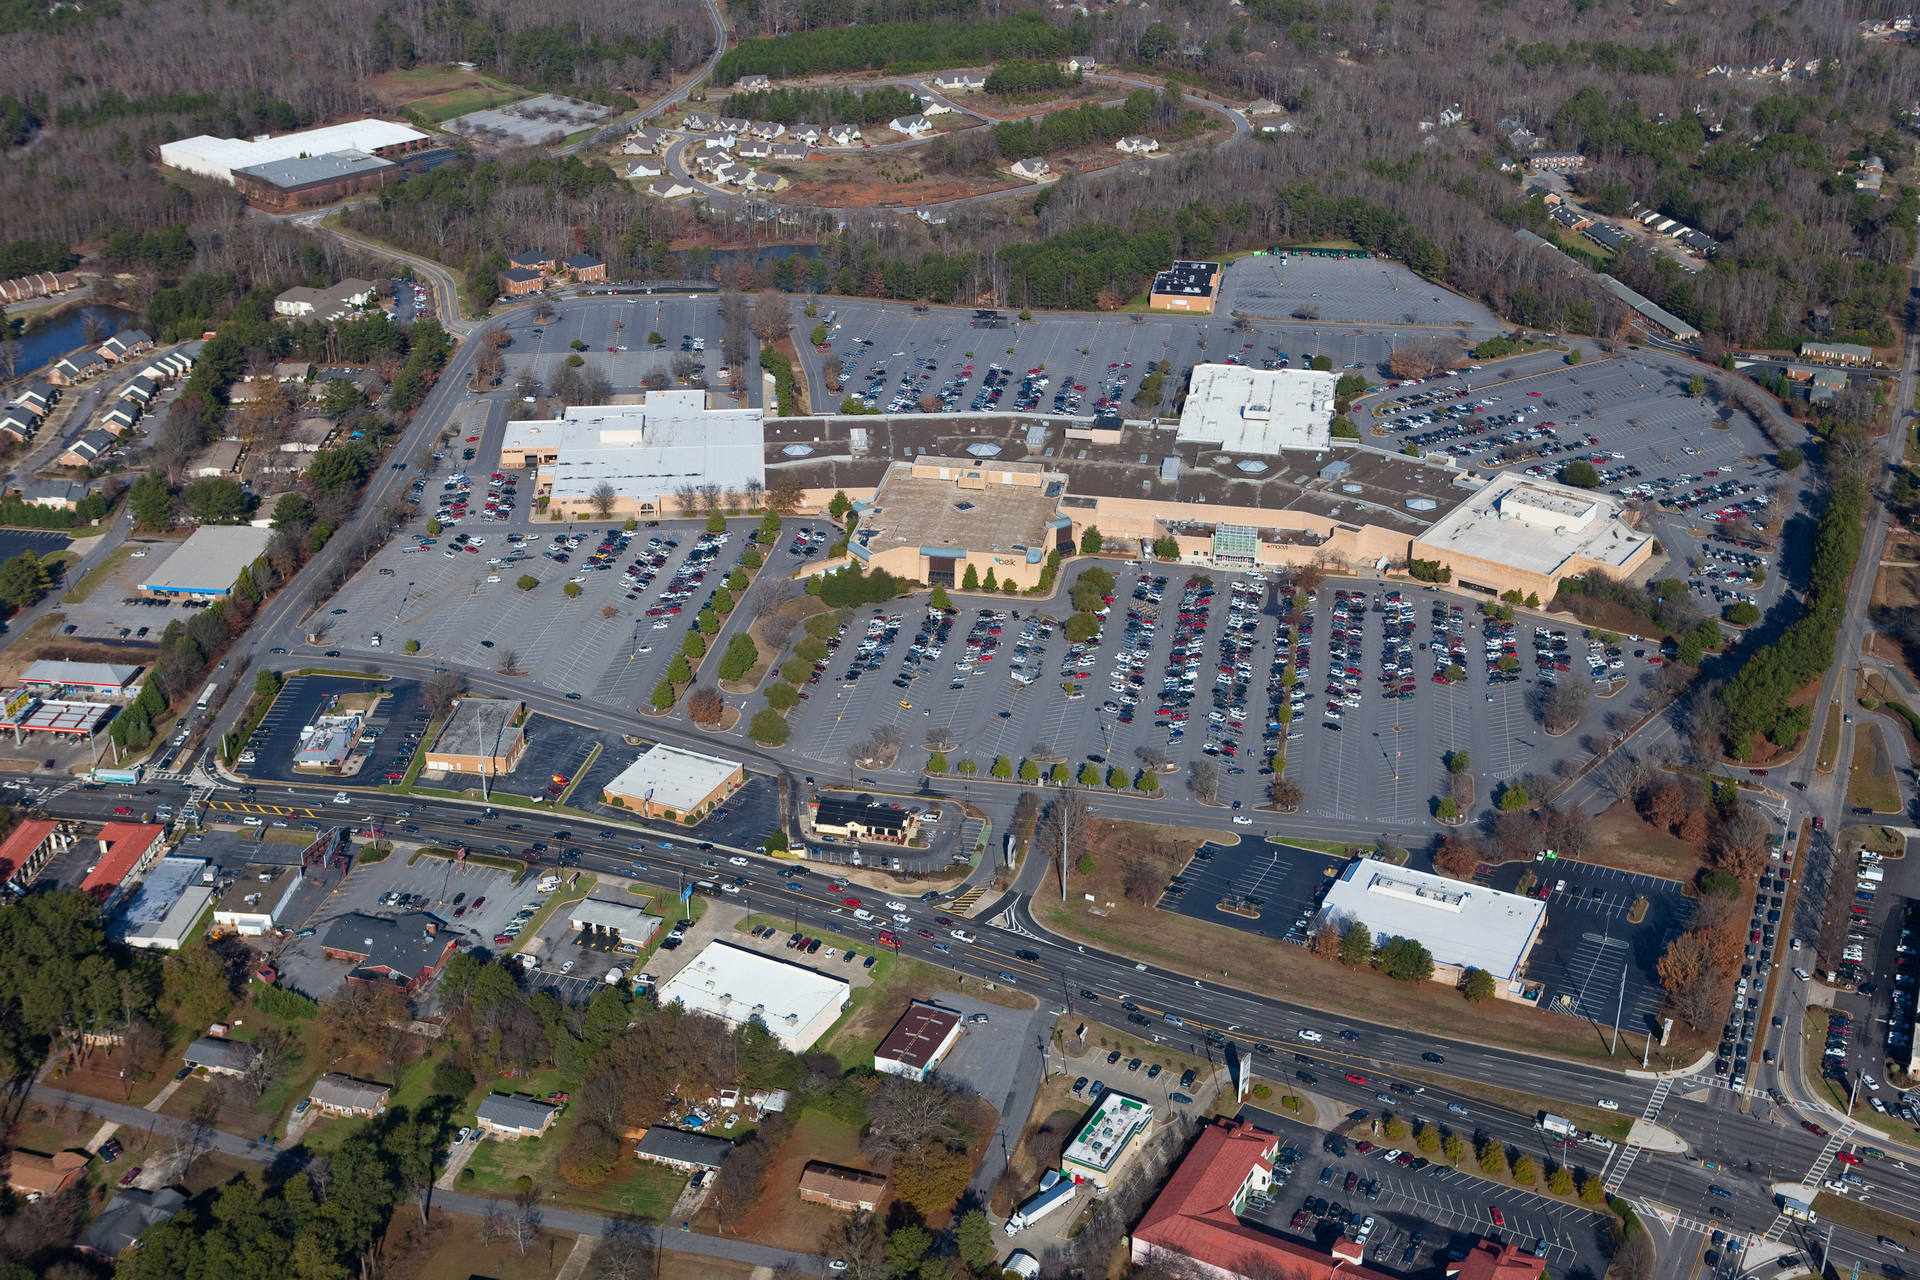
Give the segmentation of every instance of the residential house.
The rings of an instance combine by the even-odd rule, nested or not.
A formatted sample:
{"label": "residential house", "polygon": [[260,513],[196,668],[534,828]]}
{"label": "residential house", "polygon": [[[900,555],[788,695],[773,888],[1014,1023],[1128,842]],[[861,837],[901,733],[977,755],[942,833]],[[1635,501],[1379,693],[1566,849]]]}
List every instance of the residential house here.
{"label": "residential house", "polygon": [[75,385],[87,380],[103,371],[107,363],[94,349],[74,353],[56,362],[48,372],[47,380],[59,386]]}
{"label": "residential house", "polygon": [[647,186],[647,193],[657,198],[668,200],[679,198],[693,194],[695,188],[675,178],[663,178]]}
{"label": "residential house", "polygon": [[1876,173],[1882,173],[1886,172],[1884,159],[1877,155],[1871,155],[1862,161],[1859,167],[1863,172]]}
{"label": "residential house", "polygon": [[51,1155],[15,1148],[8,1158],[5,1178],[12,1191],[30,1201],[57,1195],[75,1183],[82,1175],[90,1158],[82,1151],[62,1150]]}
{"label": "residential house", "polygon": [[840,1212],[873,1212],[884,1195],[887,1178],[881,1175],[811,1159],[804,1167],[797,1187],[801,1201],[823,1205]]}
{"label": "residential house", "polygon": [[757,193],[770,194],[784,190],[791,185],[788,179],[775,173],[755,171],[749,174],[743,185],[749,190]]}
{"label": "residential house", "polygon": [[726,133],[737,136],[748,131],[751,127],[751,121],[744,118],[721,117],[718,123],[719,128]]}
{"label": "residential house", "polygon": [[749,131],[752,137],[764,141],[770,142],[783,136],[786,131],[786,126],[778,122],[766,121],[760,121],[753,124]]}
{"label": "residential house", "polygon": [[1043,180],[1052,174],[1050,167],[1043,157],[1029,157],[1015,162],[1011,167],[1011,173],[1015,176],[1034,181]]}
{"label": "residential house", "polygon": [[542,1136],[559,1115],[559,1107],[524,1096],[495,1093],[490,1093],[477,1110],[476,1123],[482,1132],[504,1139]]}
{"label": "residential house", "polygon": [[1438,121],[1441,127],[1450,127],[1460,124],[1464,118],[1464,113],[1460,104],[1456,103],[1439,112]]}
{"label": "residential house", "polygon": [[746,167],[730,162],[719,164],[713,171],[712,176],[714,182],[730,185],[743,184],[751,175],[752,171]]}
{"label": "residential house", "polygon": [[1566,205],[1559,205],[1550,210],[1549,219],[1562,228],[1576,233],[1584,230],[1592,224],[1593,220],[1583,212]]}
{"label": "residential house", "polygon": [[854,126],[846,124],[837,124],[828,127],[825,135],[828,142],[838,146],[851,146],[860,141],[862,137],[860,130]]}
{"label": "residential house", "polygon": [[649,155],[657,153],[665,138],[661,131],[654,128],[644,127],[634,131],[622,142],[622,153],[630,155]]}
{"label": "residential house", "polygon": [[59,388],[46,381],[37,381],[30,384],[16,395],[14,403],[30,409],[40,417],[44,417],[61,397],[62,393]]}
{"label": "residential house", "polygon": [[186,1207],[188,1198],[185,1192],[170,1186],[151,1191],[136,1189],[120,1191],[90,1224],[76,1243],[79,1249],[98,1258],[110,1261],[134,1246],[148,1228],[175,1217]]}
{"label": "residential house", "polygon": [[1124,154],[1139,155],[1149,155],[1159,150],[1159,143],[1155,139],[1142,135],[1124,136],[1115,143],[1116,150]]}
{"label": "residential house", "polygon": [[949,92],[972,92],[984,88],[985,81],[984,77],[968,73],[950,72],[934,76],[931,81],[935,88]]}
{"label": "residential house", "polygon": [[810,146],[817,145],[823,136],[819,127],[806,123],[792,125],[787,131],[787,138],[791,141],[796,141]]}
{"label": "residential house", "polygon": [[905,116],[898,116],[889,121],[888,127],[895,132],[915,138],[923,137],[933,131],[933,125],[922,113]]}
{"label": "residential house", "polygon": [[1705,257],[1709,257],[1716,253],[1719,247],[1718,241],[1696,230],[1685,229],[1676,233],[1676,238],[1689,249]]}
{"label": "residential house", "polygon": [[537,270],[515,267],[503,272],[501,276],[503,294],[508,297],[526,296],[539,291],[543,286],[545,277]]}
{"label": "residential house", "polygon": [[1627,246],[1630,240],[1627,234],[1611,224],[1603,223],[1595,223],[1583,229],[1582,234],[1609,251],[1617,251]]}
{"label": "residential house", "polygon": [[385,1110],[391,1091],[388,1085],[360,1080],[344,1074],[331,1072],[321,1075],[308,1094],[308,1100],[326,1114],[340,1116],[369,1117],[380,1114]]}
{"label": "residential house", "polygon": [[105,359],[116,363],[148,350],[153,346],[153,337],[138,329],[123,330],[103,343],[97,352]]}
{"label": "residential house", "polygon": [[690,112],[683,119],[683,129],[692,132],[709,132],[718,127],[718,118],[710,114],[702,112]]}
{"label": "residential house", "polygon": [[605,282],[608,278],[606,263],[592,255],[582,252],[565,259],[565,266],[568,277],[577,283]]}
{"label": "residential house", "polygon": [[1271,99],[1263,97],[1254,100],[1245,110],[1244,114],[1250,117],[1254,117],[1286,114],[1286,109],[1279,103]]}
{"label": "residential house", "polygon": [[127,397],[123,397],[101,415],[100,422],[101,426],[118,434],[123,434],[132,428],[141,416],[142,409],[139,403]]}
{"label": "residential house", "polygon": [[793,142],[779,142],[772,145],[771,159],[779,163],[805,163],[810,153],[806,145]]}
{"label": "residential house", "polygon": [[640,1160],[661,1165],[686,1173],[717,1168],[732,1150],[733,1143],[726,1139],[655,1124],[648,1128],[636,1143],[635,1156]]}
{"label": "residential house", "polygon": [[1878,196],[1882,189],[1885,176],[1883,172],[1862,170],[1854,174],[1854,184],[1857,191],[1867,192]]}
{"label": "residential house", "polygon": [[186,347],[180,348],[158,356],[142,371],[142,376],[150,377],[164,384],[184,376],[191,371],[201,343],[196,342]]}
{"label": "residential house", "polygon": [[210,1073],[237,1077],[244,1076],[253,1064],[256,1052],[252,1046],[243,1042],[212,1037],[202,1037],[192,1042],[184,1052],[183,1057],[188,1066],[205,1070]]}
{"label": "residential house", "polygon": [[27,485],[23,492],[23,501],[30,505],[51,509],[75,510],[80,502],[87,494],[87,486],[71,481],[47,481]]}
{"label": "residential house", "polygon": [[665,173],[663,162],[655,159],[644,158],[630,161],[625,168],[625,176],[630,179],[657,178]]}
{"label": "residential house", "polygon": [[772,142],[751,138],[740,140],[735,149],[735,154],[742,159],[769,159],[773,153],[773,146]]}
{"label": "residential house", "polygon": [[704,164],[721,162],[732,153],[737,145],[737,139],[733,135],[704,139],[698,147],[693,149],[694,162]]}
{"label": "residential house", "polygon": [[272,375],[275,380],[282,383],[307,383],[311,377],[313,366],[309,361],[279,361],[275,363]]}
{"label": "residential house", "polygon": [[4,434],[19,442],[29,441],[38,429],[40,418],[27,409],[18,405],[13,405],[0,410],[0,434]]}
{"label": "residential house", "polygon": [[922,104],[921,114],[930,117],[948,114],[957,114],[957,109],[930,95],[919,95]]}
{"label": "residential house", "polygon": [[1082,74],[1097,70],[1098,64],[1094,58],[1087,56],[1077,56],[1068,58],[1062,68],[1070,74]]}
{"label": "residential house", "polygon": [[771,81],[768,76],[759,74],[741,76],[736,86],[743,91],[764,91],[771,88]]}
{"label": "residential house", "polygon": [[1557,192],[1550,188],[1538,183],[1529,183],[1524,187],[1523,196],[1529,199],[1539,199],[1547,208],[1552,208],[1563,203],[1563,197]]}
{"label": "residential house", "polygon": [[160,390],[159,384],[151,378],[141,374],[122,389],[122,397],[133,400],[143,407],[148,406]]}
{"label": "residential house", "polygon": [[240,440],[219,440],[210,444],[189,467],[189,474],[198,478],[217,478],[230,475],[237,470],[243,447]]}
{"label": "residential house", "polygon": [[1547,171],[1554,172],[1574,172],[1585,168],[1587,161],[1583,153],[1566,151],[1543,152],[1530,156],[1527,161],[1529,169],[1535,172]]}
{"label": "residential house", "polygon": [[[1544,145],[1544,140],[1525,127],[1519,127],[1507,135],[1507,141],[1514,150],[1524,152],[1539,151]],[[1531,166],[1533,160],[1529,159],[1527,163]]]}
{"label": "residential house", "polygon": [[117,441],[113,433],[105,430],[93,430],[82,435],[58,459],[60,466],[87,467],[114,446]]}

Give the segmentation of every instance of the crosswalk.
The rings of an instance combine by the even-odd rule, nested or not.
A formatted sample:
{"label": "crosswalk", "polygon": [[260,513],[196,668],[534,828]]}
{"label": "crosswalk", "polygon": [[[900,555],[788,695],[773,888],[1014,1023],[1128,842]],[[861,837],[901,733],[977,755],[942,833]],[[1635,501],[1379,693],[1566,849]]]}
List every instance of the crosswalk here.
{"label": "crosswalk", "polygon": [[985,886],[975,886],[967,890],[952,900],[949,906],[950,913],[956,915],[969,913],[985,892]]}
{"label": "crosswalk", "polygon": [[[1643,1148],[1641,1144],[1630,1141],[1618,1149],[1610,1161],[1603,1184],[1609,1194],[1617,1194],[1627,1175]],[[1657,1118],[1672,1088],[1673,1077],[1661,1076],[1642,1113],[1642,1119],[1651,1122]]]}
{"label": "crosswalk", "polygon": [[321,817],[320,812],[312,808],[207,799],[204,806],[209,810],[264,816],[297,816],[311,818]]}

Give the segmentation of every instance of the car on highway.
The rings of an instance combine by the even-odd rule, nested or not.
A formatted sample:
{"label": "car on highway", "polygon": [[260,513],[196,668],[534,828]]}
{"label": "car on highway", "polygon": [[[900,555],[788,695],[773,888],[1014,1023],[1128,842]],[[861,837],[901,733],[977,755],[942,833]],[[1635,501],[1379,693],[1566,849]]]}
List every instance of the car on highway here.
{"label": "car on highway", "polygon": [[1602,1098],[1597,1100],[1596,1104],[1600,1109],[1608,1111],[1619,1111],[1619,1105],[1617,1101],[1607,1098]]}
{"label": "car on highway", "polygon": [[1298,1039],[1307,1042],[1320,1042],[1323,1038],[1322,1034],[1316,1031],[1308,1029],[1300,1029],[1296,1033]]}
{"label": "car on highway", "polygon": [[1358,1085],[1366,1085],[1368,1081],[1366,1076],[1352,1072],[1348,1072],[1345,1076],[1346,1080],[1350,1083]]}
{"label": "car on highway", "polygon": [[1423,1061],[1435,1063],[1444,1063],[1445,1059],[1443,1055],[1429,1051],[1423,1052],[1421,1056]]}

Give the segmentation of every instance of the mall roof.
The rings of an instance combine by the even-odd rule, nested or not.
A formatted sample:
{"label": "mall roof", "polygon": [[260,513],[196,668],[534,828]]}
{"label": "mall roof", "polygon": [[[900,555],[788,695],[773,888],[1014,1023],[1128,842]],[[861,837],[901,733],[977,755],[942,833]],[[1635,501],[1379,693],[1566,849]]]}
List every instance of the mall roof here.
{"label": "mall roof", "polygon": [[697,806],[743,767],[739,762],[661,743],[653,746],[637,758],[605,786],[604,791],[619,796],[650,798],[655,805],[678,811],[687,811]]}
{"label": "mall roof", "polygon": [[1043,559],[1051,544],[1048,531],[1065,488],[1065,479],[1038,462],[924,456],[894,464],[885,472],[870,503],[863,506],[851,551],[861,559],[903,546],[975,554],[1011,554],[1029,561]]}
{"label": "mall roof", "polygon": [[1331,372],[1285,369],[1269,370],[1237,365],[1206,363],[1194,365],[1176,439],[1181,442],[1210,444],[1230,452],[1272,456],[1283,449],[1322,449],[1327,448],[1337,379]]}
{"label": "mall roof", "polygon": [[165,593],[213,595],[229,595],[242,570],[265,552],[273,533],[272,529],[244,525],[236,526],[203,526],[197,529],[138,585],[141,590]]}
{"label": "mall roof", "polygon": [[1500,981],[1514,979],[1544,919],[1546,904],[1537,899],[1386,863],[1375,858],[1354,859],[1329,889],[1322,904],[1322,919],[1338,922],[1358,921],[1366,924],[1377,944],[1393,938],[1412,938],[1427,947],[1437,964],[1484,969]]}
{"label": "mall roof", "polygon": [[688,484],[718,484],[724,492],[745,492],[749,481],[763,481],[762,442],[763,409],[708,409],[706,391],[649,391],[639,404],[570,407],[560,419],[510,422],[501,450],[505,456],[531,451],[557,454],[552,470],[554,497],[585,499],[604,481],[624,495],[652,497]]}
{"label": "mall roof", "polygon": [[161,145],[160,158],[163,164],[231,182],[231,171],[283,160],[349,150],[372,152],[427,139],[429,135],[405,125],[374,119],[364,119],[273,137],[263,135],[251,140],[200,135]]}
{"label": "mall roof", "polygon": [[658,991],[661,1006],[678,1001],[688,1010],[706,1013],[734,1023],[760,1022],[791,1052],[805,1052],[831,1025],[850,998],[850,983],[811,969],[715,940]]}
{"label": "mall roof", "polygon": [[1506,471],[1496,476],[1422,535],[1421,542],[1434,548],[1547,576],[1568,576],[1560,571],[1575,557],[1603,565],[1624,566],[1650,538],[1622,521],[1620,501],[1608,495]]}

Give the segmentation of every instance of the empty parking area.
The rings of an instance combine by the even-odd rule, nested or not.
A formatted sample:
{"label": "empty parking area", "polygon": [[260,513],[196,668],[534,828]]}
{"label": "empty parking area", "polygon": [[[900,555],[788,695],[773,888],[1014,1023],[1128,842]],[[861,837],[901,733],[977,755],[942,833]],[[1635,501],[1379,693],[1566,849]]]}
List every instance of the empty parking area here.
{"label": "empty parking area", "polygon": [[1751,418],[1712,394],[1689,394],[1698,367],[1667,361],[1651,351],[1629,351],[1617,357],[1568,367],[1557,353],[1545,353],[1381,393],[1363,404],[1360,420],[1389,432],[1372,438],[1450,454],[1468,466],[1509,466],[1550,479],[1579,459],[1593,465],[1603,490],[1641,507],[1671,559],[1661,574],[1686,578],[1696,604],[1709,613],[1745,600],[1764,610],[1777,598],[1784,573],[1777,550],[1741,544],[1754,541],[1749,525],[1790,520],[1801,513],[1799,482],[1773,465],[1774,447]]}
{"label": "empty parking area", "polygon": [[1317,910],[1326,885],[1338,874],[1343,860],[1296,846],[1248,839],[1237,846],[1204,845],[1168,886],[1158,904],[1162,909],[1279,938],[1304,939],[1306,923]]}
{"label": "empty parking area", "polygon": [[1314,319],[1328,324],[1408,326],[1396,335],[1403,342],[1415,337],[1419,328],[1465,325],[1496,329],[1501,323],[1484,307],[1429,282],[1400,264],[1375,258],[1340,259],[1270,254],[1239,259],[1228,265],[1215,313],[1222,316],[1237,312],[1256,317]]}
{"label": "empty parking area", "polygon": [[[1687,927],[1695,908],[1677,882],[1561,859],[1501,866],[1489,878],[1492,887],[1515,892],[1522,874],[1532,873],[1546,893],[1546,923],[1526,963],[1525,976],[1543,985],[1540,1008],[1611,1025],[1618,1010],[1622,1027],[1637,1032],[1657,1027],[1664,995],[1655,967],[1668,942]],[[1641,899],[1646,903],[1645,917],[1637,924],[1628,919]]]}

